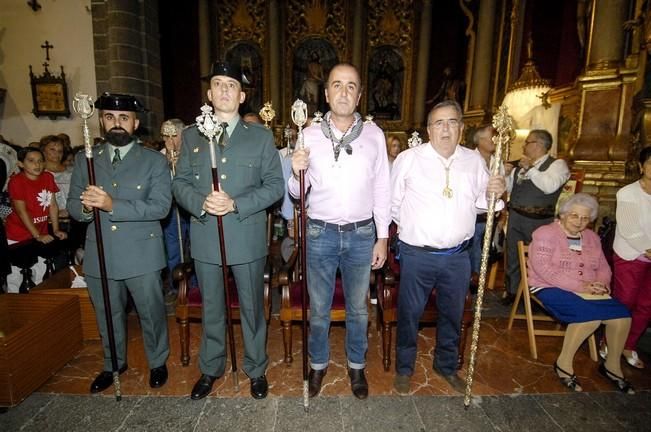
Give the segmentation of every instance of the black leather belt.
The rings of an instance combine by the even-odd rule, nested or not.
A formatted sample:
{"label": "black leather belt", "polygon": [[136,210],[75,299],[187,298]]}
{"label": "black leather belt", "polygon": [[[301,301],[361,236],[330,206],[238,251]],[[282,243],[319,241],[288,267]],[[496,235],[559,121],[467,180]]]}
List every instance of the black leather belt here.
{"label": "black leather belt", "polygon": [[373,218],[368,219],[356,222],[344,224],[340,225],[326,222],[321,220],[309,218],[308,222],[322,227],[326,229],[335,230],[339,232],[344,232],[356,230],[358,228],[368,225],[373,222]]}
{"label": "black leather belt", "polygon": [[546,219],[554,217],[554,208],[540,207],[518,207],[510,206],[509,208],[519,214],[526,217],[534,219]]}
{"label": "black leather belt", "polygon": [[468,248],[470,244],[470,239],[464,241],[458,245],[450,248],[437,248],[426,246],[416,246],[410,245],[410,246],[425,252],[436,254],[447,255],[452,255],[464,252]]}

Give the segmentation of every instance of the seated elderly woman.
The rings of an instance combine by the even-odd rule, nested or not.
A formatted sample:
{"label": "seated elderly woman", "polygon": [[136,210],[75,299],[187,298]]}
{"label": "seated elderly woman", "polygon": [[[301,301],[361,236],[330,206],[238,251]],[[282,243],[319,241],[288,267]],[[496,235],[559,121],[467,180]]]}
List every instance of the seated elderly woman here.
{"label": "seated elderly woman", "polygon": [[624,305],[610,296],[611,271],[603,254],[599,237],[586,226],[597,217],[598,203],[592,195],[578,192],[561,205],[559,219],[534,231],[529,249],[528,270],[528,281],[530,289],[543,304],[547,311],[562,323],[568,323],[561,352],[553,368],[563,385],[574,391],[583,391],[573,370],[573,359],[579,347],[600,325],[604,323],[609,351],[604,364],[599,364],[599,372],[613,383],[623,393],[634,394],[633,386],[623,378],[620,359],[631,322],[630,314]]}

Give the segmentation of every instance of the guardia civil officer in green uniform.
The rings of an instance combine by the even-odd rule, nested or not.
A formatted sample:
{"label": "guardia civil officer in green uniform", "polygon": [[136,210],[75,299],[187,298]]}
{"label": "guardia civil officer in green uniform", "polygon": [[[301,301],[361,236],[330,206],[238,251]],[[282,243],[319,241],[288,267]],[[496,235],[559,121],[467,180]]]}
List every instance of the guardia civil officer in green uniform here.
{"label": "guardia civil officer in green uniform", "polygon": [[251,395],[258,399],[266,397],[268,389],[265,373],[268,362],[266,350],[266,322],[263,308],[264,266],[267,253],[266,238],[266,209],[283,197],[284,182],[279,158],[271,132],[262,125],[243,122],[238,113],[238,108],[245,99],[245,94],[242,90],[242,75],[238,66],[216,61],[212,66],[207,94],[220,124],[227,123],[227,134],[224,147],[215,145],[222,192],[212,192],[212,178],[208,140],[193,126],[186,129],[182,135],[183,144],[173,183],[173,192],[178,204],[191,214],[190,231],[192,255],[202,294],[202,321],[203,329],[199,357],[201,376],[192,389],[191,399],[201,399],[211,392],[214,381],[224,374],[226,355],[226,325],[223,282],[216,215],[222,215],[227,263],[231,268],[237,287],[244,344],[243,370],[250,377]]}
{"label": "guardia civil officer in green uniform", "polygon": [[91,393],[101,392],[112,384],[111,364],[100,276],[98,253],[94,227],[93,208],[99,209],[117,356],[119,372],[123,373],[127,368],[126,355],[127,291],[132,295],[139,317],[150,374],[150,386],[157,389],[166,383],[168,375],[166,363],[169,353],[168,330],[160,270],[167,265],[160,220],[169,213],[172,197],[169,170],[165,156],[143,146],[133,134],[139,124],[136,113],[145,109],[135,97],[129,95],[105,93],[94,104],[99,111],[100,124],[104,134],[104,141],[93,148],[96,185],[90,187],[84,152],[78,153],[75,160],[67,206],[70,215],[77,220],[90,223],[87,229],[83,267],[91,300],[94,306],[104,351],[104,369],[91,384]]}

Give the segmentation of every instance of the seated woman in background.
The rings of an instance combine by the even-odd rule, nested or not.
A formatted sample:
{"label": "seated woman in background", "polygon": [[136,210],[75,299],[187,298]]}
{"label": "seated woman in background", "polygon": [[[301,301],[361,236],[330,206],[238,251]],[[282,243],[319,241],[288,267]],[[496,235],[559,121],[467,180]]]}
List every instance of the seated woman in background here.
{"label": "seated woman in background", "polygon": [[[614,282],[613,296],[628,307],[632,315],[631,329],[625,344],[623,354],[628,364],[635,368],[642,369],[644,365],[636,350],[639,339],[646,330],[651,319],[651,147],[646,147],[640,152],[639,163],[641,178],[637,181],[624,187],[617,192],[616,228],[613,246]],[[608,350],[611,345],[608,339]]]}
{"label": "seated woman in background", "polygon": [[628,394],[634,394],[633,386],[623,378],[620,358],[631,323],[630,313],[623,304],[609,296],[610,290],[611,271],[603,254],[599,237],[586,226],[597,217],[598,203],[592,195],[579,193],[572,196],[560,206],[559,219],[534,231],[529,249],[528,270],[528,281],[530,289],[543,304],[546,310],[558,320],[568,324],[561,352],[553,368],[563,385],[574,391],[583,391],[573,370],[573,359],[579,347],[603,323],[609,347],[609,352],[604,363],[599,364],[599,372],[613,383],[618,390]]}
{"label": "seated woman in background", "polygon": [[63,218],[67,218],[66,204],[70,186],[70,182],[72,173],[72,169],[68,167],[63,163],[64,157],[64,141],[59,135],[47,135],[40,139],[40,147],[45,157],[45,170],[52,173],[59,190],[56,195],[56,199],[59,210],[59,216]]}

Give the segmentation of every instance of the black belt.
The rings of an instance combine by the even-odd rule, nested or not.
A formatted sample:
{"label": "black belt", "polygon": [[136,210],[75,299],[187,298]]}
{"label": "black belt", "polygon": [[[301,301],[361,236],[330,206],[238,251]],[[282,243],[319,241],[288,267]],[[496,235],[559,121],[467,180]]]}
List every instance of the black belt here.
{"label": "black belt", "polygon": [[373,218],[368,219],[356,222],[344,224],[340,225],[326,222],[321,220],[309,218],[308,222],[322,227],[326,229],[334,230],[340,232],[344,232],[356,230],[358,228],[366,226],[373,222]]}
{"label": "black belt", "polygon": [[470,239],[464,241],[458,245],[450,248],[437,248],[426,246],[420,246],[408,245],[425,252],[444,255],[452,255],[461,253],[465,251],[469,247],[470,243]]}
{"label": "black belt", "polygon": [[541,207],[518,207],[510,206],[509,208],[519,214],[526,217],[534,219],[547,219],[552,218],[555,216],[553,208]]}

